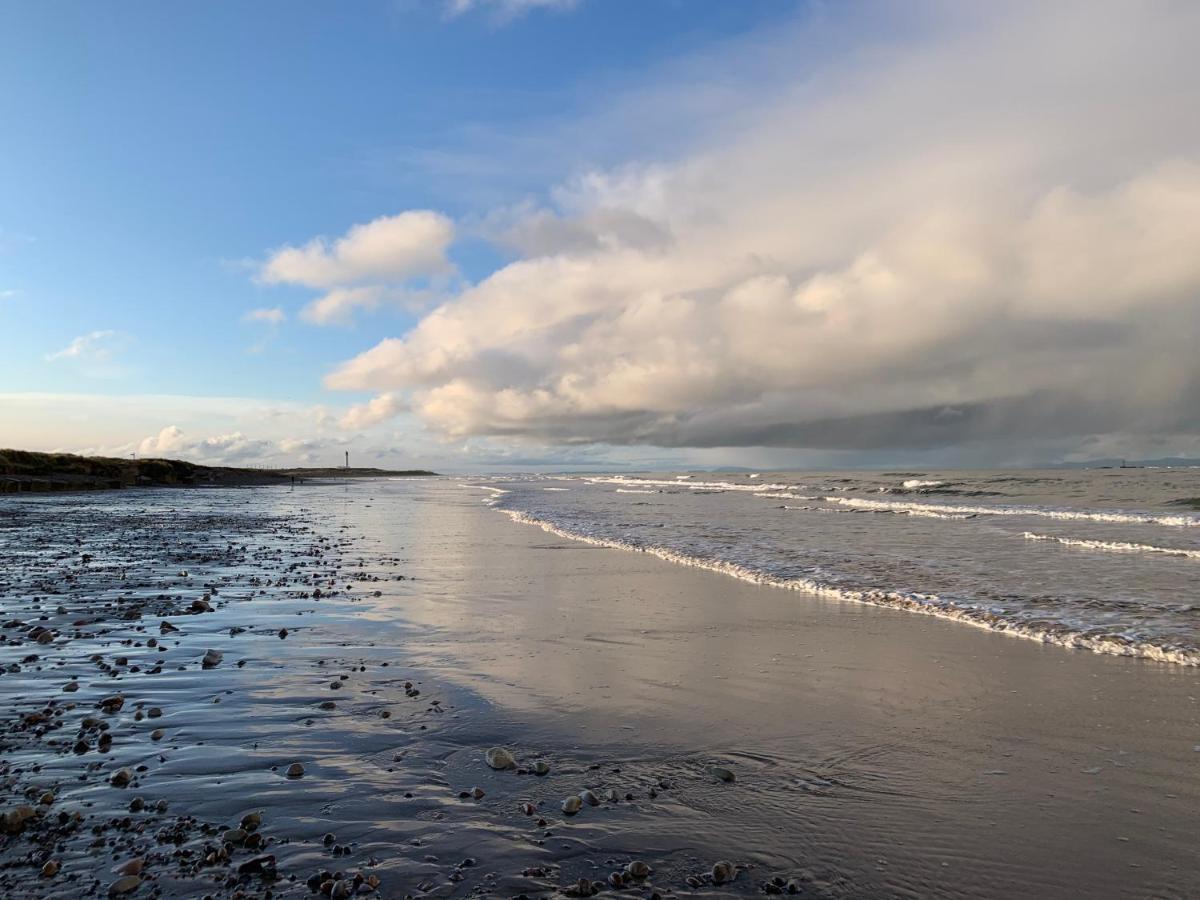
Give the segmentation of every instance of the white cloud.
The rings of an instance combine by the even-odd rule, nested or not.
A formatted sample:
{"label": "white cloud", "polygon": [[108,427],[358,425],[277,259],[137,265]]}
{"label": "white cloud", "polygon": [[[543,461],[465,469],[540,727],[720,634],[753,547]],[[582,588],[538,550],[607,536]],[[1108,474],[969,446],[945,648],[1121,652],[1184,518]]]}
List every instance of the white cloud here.
{"label": "white cloud", "polygon": [[853,49],[814,74],[802,39],[790,32],[762,55],[802,61],[736,103],[726,125],[674,161],[590,173],[558,188],[548,202],[489,218],[523,257],[429,313],[408,335],[384,340],[331,373],[329,387],[409,395],[415,412],[445,434],[519,437],[533,441],[824,447],[938,446],[992,436],[1020,441],[1107,430],[1200,432],[1200,202],[1200,124],[1185,86],[1200,81],[1200,64],[1188,41],[1200,28],[1200,6],[1167,3],[1146,11],[1117,3],[914,5],[905,39]]}
{"label": "white cloud", "polygon": [[248,311],[243,317],[243,321],[250,323],[260,323],[272,326],[277,326],[286,321],[286,315],[280,307],[275,307],[271,308],[258,308]]}
{"label": "white cloud", "polygon": [[355,310],[377,308],[385,290],[379,286],[362,287],[334,289],[306,305],[301,312],[301,318],[311,323],[320,325],[335,324],[350,324]]}
{"label": "white cloud", "polygon": [[346,235],[331,242],[319,237],[300,247],[286,246],[274,252],[261,267],[260,278],[267,283],[291,283],[316,288],[330,288],[371,281],[402,281],[412,277],[445,274],[452,268],[444,255],[454,236],[454,223],[442,214],[426,210],[412,210],[352,227]]}
{"label": "white cloud", "polygon": [[75,338],[66,346],[60,350],[46,355],[46,361],[71,360],[83,363],[108,363],[128,344],[128,336],[115,330],[108,329],[93,331]]}
{"label": "white cloud", "polygon": [[352,406],[339,421],[340,428],[349,429],[359,429],[371,426],[395,417],[409,408],[402,398],[395,394],[386,393],[378,396],[365,403]]}
{"label": "white cloud", "polygon": [[460,16],[471,11],[486,9],[492,11],[500,20],[505,21],[515,18],[537,9],[562,10],[571,9],[579,5],[580,0],[444,0],[447,14],[452,17]]}
{"label": "white cloud", "polygon": [[15,289],[6,289],[4,290],[0,290],[0,300],[5,300],[17,297],[21,292]]}

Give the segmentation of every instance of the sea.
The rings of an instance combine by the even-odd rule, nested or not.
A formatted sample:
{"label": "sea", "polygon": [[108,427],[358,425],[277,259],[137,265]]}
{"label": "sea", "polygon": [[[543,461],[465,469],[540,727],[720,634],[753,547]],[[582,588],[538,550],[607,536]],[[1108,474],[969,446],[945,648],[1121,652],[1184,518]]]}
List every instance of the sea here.
{"label": "sea", "polygon": [[1028,639],[1099,652],[1193,666],[1200,665],[1200,467],[978,471],[647,473],[514,476],[462,479],[460,483],[502,514],[565,538],[635,552],[796,593],[797,604],[812,596],[897,608]]}

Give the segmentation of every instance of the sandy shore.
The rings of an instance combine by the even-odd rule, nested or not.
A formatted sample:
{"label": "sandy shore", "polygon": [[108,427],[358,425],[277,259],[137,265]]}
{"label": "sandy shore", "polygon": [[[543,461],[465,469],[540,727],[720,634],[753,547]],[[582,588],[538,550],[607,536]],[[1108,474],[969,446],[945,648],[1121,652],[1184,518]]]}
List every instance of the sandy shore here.
{"label": "sandy shore", "polygon": [[[789,883],[803,895],[830,897],[1188,897],[1200,882],[1195,834],[1200,832],[1200,673],[1197,669],[1062,650],[892,610],[812,599],[629,553],[583,546],[512,522],[453,481],[379,483],[0,500],[0,655],[4,726],[0,762],[7,831],[0,846],[0,891],[6,896],[103,896],[115,888],[134,896],[303,896],[376,892],[379,896],[554,896],[643,861],[652,871],[619,889],[628,896],[753,896]],[[521,769],[493,771],[483,757],[490,747],[507,747]],[[587,789],[601,802],[566,816],[560,804]],[[733,882],[713,884],[712,867],[729,861]]]}

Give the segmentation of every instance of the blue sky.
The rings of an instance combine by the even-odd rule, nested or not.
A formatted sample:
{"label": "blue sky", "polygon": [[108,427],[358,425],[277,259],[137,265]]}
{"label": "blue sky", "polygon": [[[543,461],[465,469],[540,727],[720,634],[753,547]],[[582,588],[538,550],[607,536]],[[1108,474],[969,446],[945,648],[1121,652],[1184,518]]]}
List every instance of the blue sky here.
{"label": "blue sky", "polygon": [[[572,117],[609,87],[626,83],[628,73],[793,12],[791,3],[742,4],[639,0],[584,4],[573,10],[535,9],[514,18],[486,6],[450,18],[442,2],[297,3],[290,2],[177,4],[3,3],[0,8],[0,115],[10,126],[0,149],[0,290],[17,291],[1,312],[10,341],[0,361],[0,384],[11,391],[141,392],[241,395],[252,382],[256,395],[302,401],[320,399],[323,371],[367,344],[361,330],[292,326],[259,353],[247,353],[262,331],[239,321],[248,308],[295,305],[304,292],[254,284],[244,263],[282,244],[341,232],[355,223],[408,208],[436,208],[457,216],[540,192],[573,169],[605,162],[588,147],[550,162],[558,170],[471,174],[488,163],[489,134],[503,144]],[[77,368],[45,361],[79,334],[114,329],[131,336],[130,350],[102,383]],[[497,265],[502,253],[479,241],[455,247],[452,258],[468,278],[480,278]],[[400,310],[385,326],[400,334],[412,320]]]}
{"label": "blue sky", "polygon": [[1200,204],[1199,133],[1189,98],[1198,12],[1167,3],[1141,16],[1122,3],[1000,4],[690,0],[381,0],[357,3],[0,3],[0,445],[266,464],[338,458],[347,447],[369,460],[467,469],[515,466],[1003,464],[1098,455],[1184,455],[1198,451],[1200,374],[1186,359],[1200,333],[1194,215]]}

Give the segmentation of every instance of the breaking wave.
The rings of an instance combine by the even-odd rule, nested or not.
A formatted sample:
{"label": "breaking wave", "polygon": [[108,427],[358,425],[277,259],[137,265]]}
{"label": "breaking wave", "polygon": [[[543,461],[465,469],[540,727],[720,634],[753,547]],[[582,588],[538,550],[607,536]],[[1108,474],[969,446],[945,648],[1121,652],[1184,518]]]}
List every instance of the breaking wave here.
{"label": "breaking wave", "polygon": [[955,505],[873,500],[860,498],[826,496],[824,501],[862,509],[888,510],[904,512],[911,515],[941,517],[951,514],[1004,516],[1036,516],[1056,519],[1173,526],[1200,526],[1200,521],[1197,517],[1184,515],[1158,515],[1112,511],[1062,510],[1027,506]]}
{"label": "breaking wave", "polygon": [[1165,554],[1200,559],[1200,550],[1180,548],[1163,547],[1138,543],[1126,542],[1116,542],[1082,539],[1076,539],[1025,532],[1024,537],[1029,540],[1054,542],[1067,546],[1091,550],[1114,552],[1141,552]]}
{"label": "breaking wave", "polygon": [[1083,631],[1067,623],[1021,620],[1004,616],[962,601],[919,592],[874,588],[855,589],[842,587],[808,578],[785,578],[771,575],[737,563],[684,553],[664,547],[619,540],[568,529],[520,511],[501,508],[515,522],[536,527],[563,538],[601,547],[649,554],[666,561],[719,573],[753,583],[802,592],[825,598],[905,610],[955,621],[1003,634],[1074,649],[1200,667],[1200,649],[1168,643],[1159,644],[1117,633],[1098,633],[1096,629]]}

